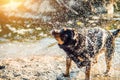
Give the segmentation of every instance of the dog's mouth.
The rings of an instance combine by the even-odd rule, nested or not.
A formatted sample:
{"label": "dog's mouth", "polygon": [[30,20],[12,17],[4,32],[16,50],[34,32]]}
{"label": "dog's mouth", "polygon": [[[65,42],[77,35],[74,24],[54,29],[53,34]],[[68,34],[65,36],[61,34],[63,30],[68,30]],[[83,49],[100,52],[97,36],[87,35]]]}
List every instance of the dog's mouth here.
{"label": "dog's mouth", "polygon": [[52,34],[57,41],[59,45],[60,43],[60,45],[64,44],[64,41],[62,41],[60,35],[60,31],[58,30],[54,30],[53,29]]}

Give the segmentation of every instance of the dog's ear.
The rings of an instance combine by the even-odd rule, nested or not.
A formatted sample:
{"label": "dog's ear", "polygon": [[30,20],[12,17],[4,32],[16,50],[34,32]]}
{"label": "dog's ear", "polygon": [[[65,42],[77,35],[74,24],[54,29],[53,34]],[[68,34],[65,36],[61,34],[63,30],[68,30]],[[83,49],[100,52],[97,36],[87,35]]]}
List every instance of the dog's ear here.
{"label": "dog's ear", "polygon": [[64,28],[64,30],[70,30],[72,35],[71,35],[73,40],[75,40],[77,37],[77,32],[75,28]]}
{"label": "dog's ear", "polygon": [[66,31],[68,29],[65,27],[63,27],[64,31]]}
{"label": "dog's ear", "polygon": [[74,28],[72,29],[73,33],[73,40],[76,40],[78,36],[78,33],[77,32]]}
{"label": "dog's ear", "polygon": [[75,28],[72,28],[73,31],[76,31]]}

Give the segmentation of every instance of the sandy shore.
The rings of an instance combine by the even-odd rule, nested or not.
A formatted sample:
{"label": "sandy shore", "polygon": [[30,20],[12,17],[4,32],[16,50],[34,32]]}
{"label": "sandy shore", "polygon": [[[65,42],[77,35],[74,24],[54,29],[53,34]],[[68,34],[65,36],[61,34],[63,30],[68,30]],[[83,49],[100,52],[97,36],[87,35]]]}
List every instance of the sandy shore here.
{"label": "sandy shore", "polygon": [[[62,74],[65,70],[65,57],[63,56],[49,56],[43,55],[45,56],[41,55],[43,56],[37,55],[39,56],[33,56],[17,58],[6,58],[1,60],[1,65],[5,65],[5,69],[1,69],[0,72],[0,80],[69,80],[67,79],[74,80],[84,80],[84,67],[83,69],[79,69],[75,66],[74,62],[71,70],[71,73],[70,78],[66,78],[62,76]],[[120,80],[120,76],[119,78],[120,72],[119,74],[120,70],[120,66],[119,69],[118,67],[117,74],[112,71],[110,71],[114,73],[113,74],[111,77],[107,77],[103,76],[100,67],[97,66],[99,66],[99,62],[98,64],[96,64],[92,67],[91,78],[93,80]],[[95,75],[99,73],[100,71],[100,75]],[[105,67],[103,67],[104,69],[105,71]],[[98,67],[100,69],[97,69]]]}
{"label": "sandy shore", "polygon": [[[5,56],[0,58],[0,64],[1,66],[5,66],[5,68],[4,69],[0,69],[0,80],[84,80],[85,77],[84,72],[85,71],[84,68],[78,69],[74,63],[72,65],[70,76],[69,78],[66,78],[62,76],[62,73],[64,73],[65,72],[65,57],[66,57],[65,53],[63,51],[59,49],[59,47],[57,45],[50,47],[48,49],[45,49],[46,47],[45,45],[41,46],[44,47],[44,50],[43,49],[39,47],[40,45],[42,45],[42,44],[38,44],[37,42],[32,44],[29,44],[28,50],[31,50],[32,53],[35,53],[36,52],[36,54],[29,54],[30,55],[20,56],[19,53],[17,52],[18,50],[16,50],[16,52],[15,51],[13,51],[14,52],[14,55],[16,53],[16,55],[15,56],[11,56],[12,54],[10,54],[10,53],[12,53],[12,51],[9,52],[9,51],[7,52],[7,50],[11,50],[11,46],[12,46],[12,48],[14,48],[14,46],[16,47],[15,45],[13,46],[13,44],[16,44],[16,43],[11,43],[10,48],[7,44],[7,47],[6,47],[6,44],[2,44],[2,45],[0,45],[0,46],[2,46],[2,49],[0,49],[1,52],[0,53],[2,53],[5,52],[6,53],[4,56]],[[91,69],[91,80],[120,80],[120,53],[119,53],[120,50],[119,49],[120,48],[119,46],[120,46],[120,42],[119,39],[117,40],[116,44],[117,46],[116,46],[116,51],[112,62],[112,67],[110,71],[110,77],[106,77],[103,74],[106,68],[106,64],[105,64],[104,55],[101,55],[101,57],[99,58],[98,63],[93,66],[92,66],[92,69]],[[23,47],[24,48],[26,49],[24,51],[26,50],[27,51],[27,48],[23,47],[24,46],[26,45],[26,43],[25,44],[24,43],[21,44],[23,45],[22,47],[17,47],[19,49]],[[44,40],[42,41],[43,44],[46,44],[44,43]],[[35,45],[37,45],[38,44],[38,46],[35,47]],[[4,48],[6,48],[6,52],[5,51]],[[32,52],[32,50],[35,50],[35,52],[34,51]],[[30,51],[28,51],[28,53],[30,53]],[[22,52],[22,55],[24,52]],[[27,54],[27,52],[25,52]],[[16,56],[18,54],[18,56]],[[5,57],[7,55],[7,57]],[[19,45],[20,45],[20,42]],[[9,56],[8,53],[9,53]],[[28,45],[28,43],[27,44]]]}

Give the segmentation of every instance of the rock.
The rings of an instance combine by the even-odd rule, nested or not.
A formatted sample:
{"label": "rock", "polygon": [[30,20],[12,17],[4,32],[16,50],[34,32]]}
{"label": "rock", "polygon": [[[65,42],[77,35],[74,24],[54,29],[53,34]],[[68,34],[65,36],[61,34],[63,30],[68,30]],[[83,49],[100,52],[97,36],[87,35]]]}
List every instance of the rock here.
{"label": "rock", "polygon": [[24,78],[21,79],[24,80],[28,80],[30,79]]}
{"label": "rock", "polygon": [[17,77],[22,75],[18,73],[13,73],[14,77]]}
{"label": "rock", "polygon": [[0,69],[5,69],[5,66],[0,66]]}
{"label": "rock", "polygon": [[35,72],[37,73],[33,76],[39,76],[42,75],[38,72]]}

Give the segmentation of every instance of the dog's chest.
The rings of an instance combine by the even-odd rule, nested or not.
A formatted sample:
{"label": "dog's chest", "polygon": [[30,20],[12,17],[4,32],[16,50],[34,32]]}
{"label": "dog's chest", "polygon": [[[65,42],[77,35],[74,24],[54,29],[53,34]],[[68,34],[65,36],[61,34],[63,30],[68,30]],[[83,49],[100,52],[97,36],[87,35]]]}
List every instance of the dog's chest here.
{"label": "dog's chest", "polygon": [[72,45],[65,46],[63,45],[59,45],[66,53],[77,65],[78,67],[82,67],[87,65],[89,60],[89,54],[88,56],[87,51],[85,47],[85,42],[83,43],[82,44],[80,47],[80,43],[78,43],[79,45],[76,46]]}

